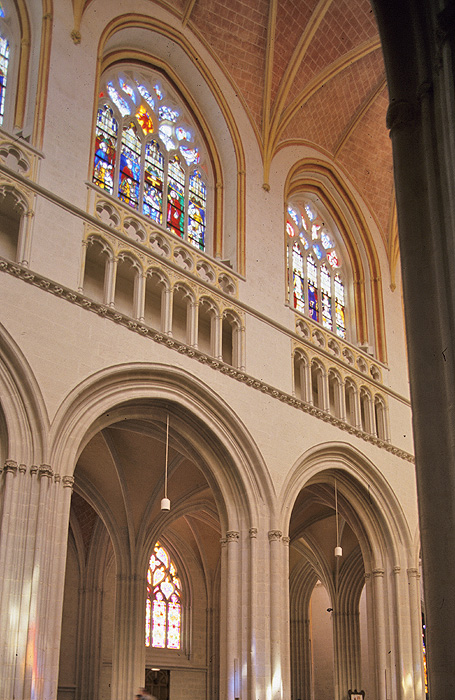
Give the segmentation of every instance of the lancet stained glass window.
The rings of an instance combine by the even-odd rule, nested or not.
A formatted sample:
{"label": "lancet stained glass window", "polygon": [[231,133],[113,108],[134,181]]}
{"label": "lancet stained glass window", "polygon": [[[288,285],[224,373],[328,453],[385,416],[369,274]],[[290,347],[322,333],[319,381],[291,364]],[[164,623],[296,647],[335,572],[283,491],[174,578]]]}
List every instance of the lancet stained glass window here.
{"label": "lancet stained glass window", "polygon": [[4,119],[5,103],[5,98],[7,79],[8,66],[9,62],[10,48],[8,40],[4,37],[0,35],[0,124],[2,124]]}
{"label": "lancet stained glass window", "polygon": [[335,239],[312,202],[290,203],[287,208],[286,229],[288,252],[289,295],[295,309],[311,318],[342,338],[346,338],[345,305],[345,289],[342,277],[340,260],[335,243]]}
{"label": "lancet stained glass window", "polygon": [[150,558],[147,576],[147,592],[145,622],[145,645],[157,648],[179,649],[181,645],[181,585],[176,568],[167,551],[158,541]]}
{"label": "lancet stained glass window", "polygon": [[93,183],[177,236],[204,251],[206,247],[207,192],[208,173],[202,140],[185,109],[166,82],[157,74],[143,72],[130,68],[110,75],[101,83],[100,98],[96,127]]}

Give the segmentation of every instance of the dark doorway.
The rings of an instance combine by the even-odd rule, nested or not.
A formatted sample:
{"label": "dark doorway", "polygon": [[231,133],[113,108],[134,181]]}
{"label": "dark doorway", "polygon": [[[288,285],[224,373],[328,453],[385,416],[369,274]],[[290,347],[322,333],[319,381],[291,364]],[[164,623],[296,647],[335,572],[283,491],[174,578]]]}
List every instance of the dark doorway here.
{"label": "dark doorway", "polygon": [[169,693],[170,671],[165,669],[146,668],[145,677],[145,688],[147,692],[158,700],[169,700]]}

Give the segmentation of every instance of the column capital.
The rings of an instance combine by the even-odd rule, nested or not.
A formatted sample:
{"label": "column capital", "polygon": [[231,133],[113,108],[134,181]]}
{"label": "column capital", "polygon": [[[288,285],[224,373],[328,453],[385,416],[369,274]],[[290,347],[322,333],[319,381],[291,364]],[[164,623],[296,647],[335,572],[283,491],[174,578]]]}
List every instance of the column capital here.
{"label": "column capital", "polygon": [[250,538],[257,538],[258,529],[254,527],[253,527],[249,529],[249,534]]}
{"label": "column capital", "polygon": [[4,471],[7,472],[11,472],[16,473],[18,468],[18,463],[14,460],[6,460],[4,466]]}
{"label": "column capital", "polygon": [[227,542],[238,542],[239,538],[240,538],[240,534],[238,531],[230,530],[226,532],[226,538]]}
{"label": "column capital", "polygon": [[416,577],[414,578],[419,579],[420,579],[420,573],[419,569],[415,568],[408,568],[407,571],[408,578]]}
{"label": "column capital", "polygon": [[282,539],[282,541],[285,546],[289,546],[290,542],[290,537],[286,536],[283,536]]}
{"label": "column capital", "polygon": [[268,536],[269,542],[275,541],[279,541],[282,537],[282,532],[278,530],[272,530],[268,532]]}
{"label": "column capital", "polygon": [[373,569],[372,573],[374,578],[383,578],[385,573],[384,569],[380,568],[375,568],[377,569]]}
{"label": "column capital", "polygon": [[401,571],[401,567],[399,566],[394,566],[393,569],[393,573],[395,574],[399,574]]}
{"label": "column capital", "polygon": [[74,477],[72,476],[67,475],[62,477],[62,483],[65,488],[71,488],[72,490],[74,483]]}
{"label": "column capital", "polygon": [[41,464],[38,468],[38,473],[39,477],[45,477],[52,478],[53,476],[53,472],[52,468],[48,465],[44,464]]}

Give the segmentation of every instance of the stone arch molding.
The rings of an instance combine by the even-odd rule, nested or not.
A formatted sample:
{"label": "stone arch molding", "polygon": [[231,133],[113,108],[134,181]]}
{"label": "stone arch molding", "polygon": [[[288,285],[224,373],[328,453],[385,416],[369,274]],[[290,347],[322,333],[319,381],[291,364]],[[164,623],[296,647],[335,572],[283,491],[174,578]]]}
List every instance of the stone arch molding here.
{"label": "stone arch molding", "polygon": [[5,328],[0,323],[0,386],[1,406],[5,417],[8,447],[7,459],[20,464],[31,465],[46,462],[47,444],[47,437],[49,422],[47,413],[42,394],[32,370],[23,353]]}
{"label": "stone arch molding", "polygon": [[197,459],[214,491],[219,509],[222,528],[229,529],[256,526],[263,515],[259,508],[267,508],[266,512],[272,514],[274,505],[273,490],[262,456],[246,428],[228,405],[205,384],[182,369],[156,363],[125,363],[100,370],[80,383],[66,398],[58,409],[50,431],[50,461],[61,475],[72,476],[79,455],[88,442],[99,430],[127,417],[150,417],[170,406],[178,408],[180,420],[179,438],[185,440],[190,455]]}
{"label": "stone arch molding", "polygon": [[365,564],[366,571],[385,568],[387,561],[391,567],[415,567],[419,561],[415,557],[414,538],[397,497],[387,480],[367,457],[354,447],[346,443],[335,442],[313,447],[302,455],[294,465],[284,485],[279,499],[282,504],[283,521],[281,525],[283,532],[288,532],[293,505],[302,489],[309,485],[317,483],[332,483],[336,474],[338,492],[342,494],[349,503],[354,515],[356,532],[358,536]]}

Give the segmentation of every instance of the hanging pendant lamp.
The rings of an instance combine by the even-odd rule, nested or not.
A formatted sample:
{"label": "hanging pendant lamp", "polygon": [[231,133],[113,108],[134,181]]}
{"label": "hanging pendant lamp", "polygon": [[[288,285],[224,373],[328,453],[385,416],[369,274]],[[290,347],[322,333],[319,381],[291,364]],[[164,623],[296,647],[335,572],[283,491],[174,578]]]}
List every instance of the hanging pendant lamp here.
{"label": "hanging pendant lamp", "polygon": [[168,461],[169,439],[169,414],[167,415],[166,432],[166,441],[165,464],[165,468],[164,491],[164,497],[161,501],[161,511],[170,511],[170,501],[167,496],[167,490],[168,468]]}
{"label": "hanging pendant lamp", "polygon": [[335,557],[342,557],[343,553],[342,548],[339,543],[339,519],[338,512],[337,493],[337,489],[336,478],[335,481],[335,494],[336,528],[336,546],[334,552]]}

